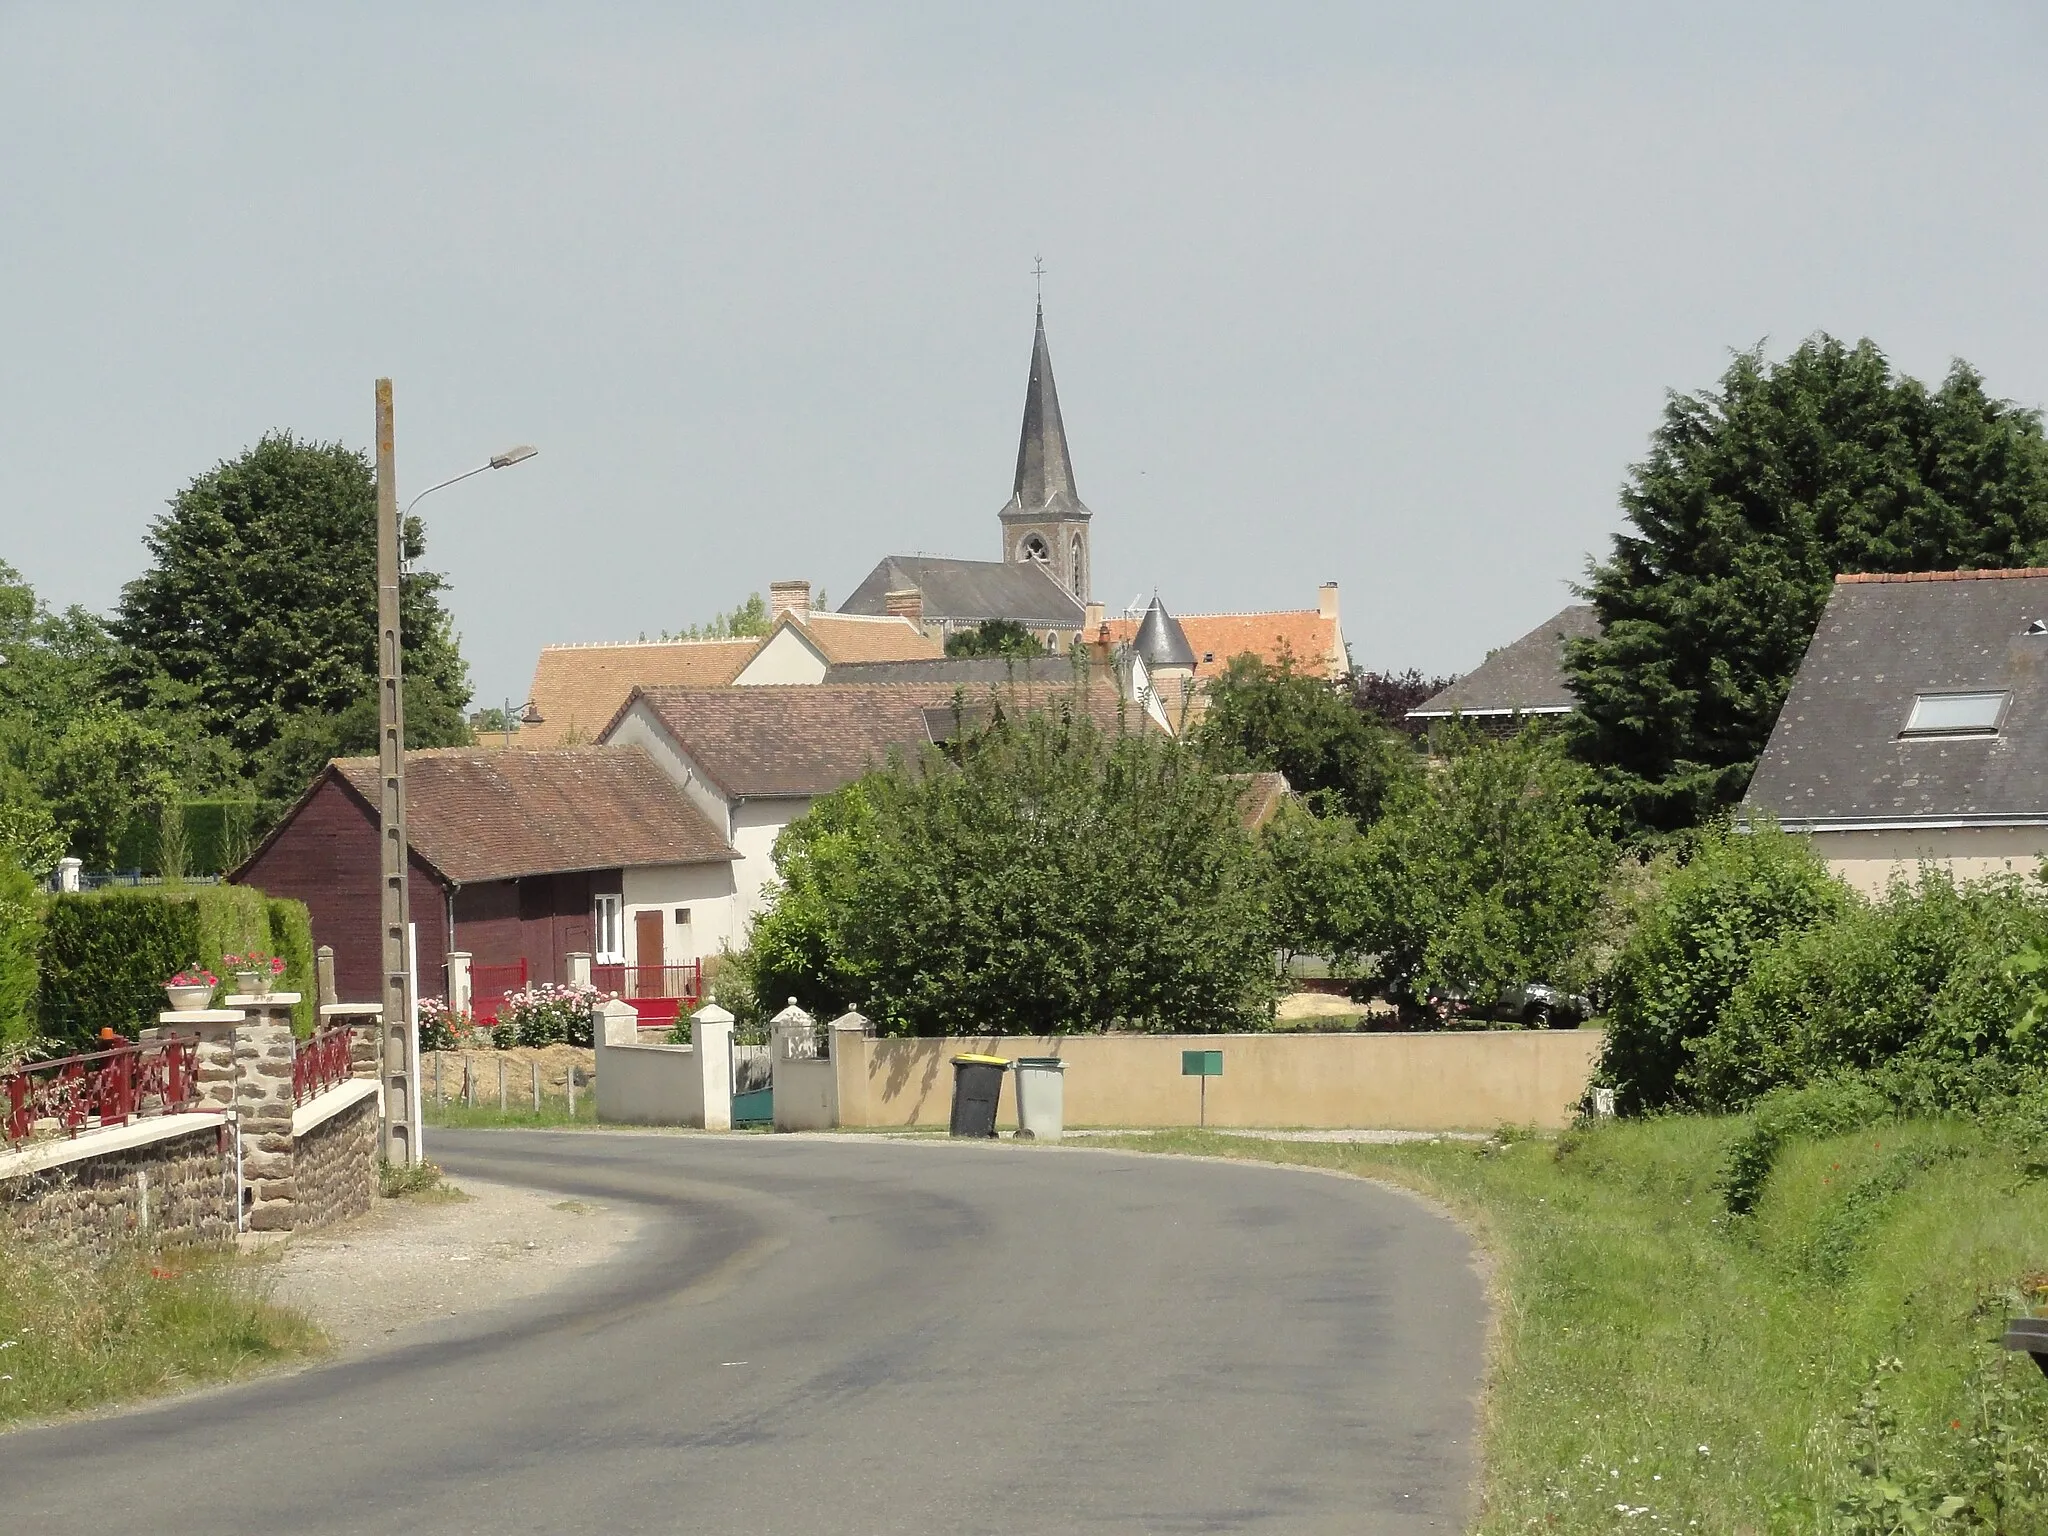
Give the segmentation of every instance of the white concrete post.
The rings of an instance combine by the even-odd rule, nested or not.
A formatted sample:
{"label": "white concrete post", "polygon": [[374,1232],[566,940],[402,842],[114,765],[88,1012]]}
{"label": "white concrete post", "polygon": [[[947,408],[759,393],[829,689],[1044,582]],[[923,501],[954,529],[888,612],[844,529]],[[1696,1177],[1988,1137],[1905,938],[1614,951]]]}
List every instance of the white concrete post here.
{"label": "white concrete post", "polygon": [[472,956],[469,952],[451,951],[446,954],[447,974],[447,1003],[450,1009],[462,1014],[468,1014],[473,1000]]}
{"label": "white concrete post", "polygon": [[631,1005],[619,1000],[611,1000],[597,1006],[594,1036],[600,1046],[638,1045],[638,1013]]}
{"label": "white concrete post", "polygon": [[840,1040],[842,1035],[864,1037],[872,1032],[872,1022],[855,1010],[848,1010],[846,1013],[830,1021],[827,1027],[829,1032],[828,1041],[831,1057],[836,1060],[841,1054]]}
{"label": "white concrete post", "polygon": [[75,893],[81,891],[82,881],[82,859],[67,856],[59,860],[56,867],[57,891],[64,893]]}
{"label": "white concrete post", "polygon": [[[787,1006],[770,1020],[773,1058],[778,1064],[787,1059],[815,1059],[816,1020],[791,997]],[[807,1042],[800,1055],[792,1055],[791,1046],[799,1039]]]}
{"label": "white concrete post", "polygon": [[691,1015],[691,1038],[697,1069],[701,1075],[704,1129],[726,1131],[732,1128],[732,1054],[733,1014],[713,1003]]}
{"label": "white concrete post", "polygon": [[569,986],[592,986],[592,956],[586,952],[572,952],[566,956],[568,973],[567,978]]}

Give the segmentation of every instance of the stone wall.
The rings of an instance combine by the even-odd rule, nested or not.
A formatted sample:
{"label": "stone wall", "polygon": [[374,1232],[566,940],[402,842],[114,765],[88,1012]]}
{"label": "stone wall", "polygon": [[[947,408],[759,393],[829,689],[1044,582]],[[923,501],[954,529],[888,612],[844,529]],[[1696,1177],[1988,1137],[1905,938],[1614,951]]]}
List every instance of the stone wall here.
{"label": "stone wall", "polygon": [[0,1181],[0,1216],[27,1238],[54,1246],[106,1252],[126,1241],[160,1235],[182,1240],[221,1241],[235,1232],[231,1133],[223,1122],[217,1121],[166,1138],[83,1158]]}
{"label": "stone wall", "polygon": [[377,1098],[368,1095],[295,1137],[293,1228],[299,1232],[366,1213],[372,1208],[378,1188],[377,1153],[380,1121]]}

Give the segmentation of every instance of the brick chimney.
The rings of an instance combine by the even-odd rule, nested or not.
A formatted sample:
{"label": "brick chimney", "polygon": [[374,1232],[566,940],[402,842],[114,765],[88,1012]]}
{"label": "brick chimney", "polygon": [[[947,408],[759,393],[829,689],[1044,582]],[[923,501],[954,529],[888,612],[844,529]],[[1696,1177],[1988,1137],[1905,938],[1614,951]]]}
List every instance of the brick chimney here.
{"label": "brick chimney", "polygon": [[921,589],[913,588],[887,591],[884,596],[885,611],[888,615],[907,619],[914,625],[922,626],[923,608]]}
{"label": "brick chimney", "polygon": [[1100,602],[1090,602],[1085,605],[1083,632],[1091,641],[1104,622],[1105,616],[1105,605]]}
{"label": "brick chimney", "polygon": [[788,580],[770,582],[771,621],[778,621],[787,612],[800,622],[808,618],[811,606],[811,586],[809,580]]}
{"label": "brick chimney", "polygon": [[1319,589],[1319,617],[1336,620],[1339,616],[1339,587],[1336,581],[1322,583]]}

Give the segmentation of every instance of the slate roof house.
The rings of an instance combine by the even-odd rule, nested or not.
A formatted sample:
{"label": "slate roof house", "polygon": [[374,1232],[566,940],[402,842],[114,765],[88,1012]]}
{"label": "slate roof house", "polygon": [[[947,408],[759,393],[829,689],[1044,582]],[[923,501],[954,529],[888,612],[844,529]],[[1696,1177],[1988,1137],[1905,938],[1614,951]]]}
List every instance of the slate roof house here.
{"label": "slate roof house", "polygon": [[1874,894],[1929,860],[1964,880],[2008,872],[2031,874],[2048,851],[2048,568],[1838,576],[1742,804],[1744,813],[1773,815],[1786,829],[1807,833],[1831,869],[1859,890]]}
{"label": "slate roof house", "polygon": [[[467,951],[478,969],[480,999],[491,981],[566,981],[568,954],[588,952],[602,965],[685,966],[718,949],[695,935],[729,932],[737,852],[647,752],[634,747],[587,746],[546,750],[458,748],[407,753],[407,827],[410,844],[410,900],[421,996],[445,995],[445,961],[449,951]],[[328,767],[230,879],[307,903],[316,941],[335,950],[337,991],[344,1000],[375,999],[380,993],[380,886],[376,760],[339,759]],[[666,904],[651,916],[628,919],[623,900],[629,882],[659,885]],[[660,978],[621,978],[613,985],[632,994],[634,979],[655,987]]]}
{"label": "slate roof house", "polygon": [[1479,724],[1507,728],[1526,716],[1563,716],[1575,710],[1578,702],[1567,686],[1563,658],[1568,640],[1598,637],[1601,625],[1591,605],[1571,605],[1484,660],[1481,665],[1411,711],[1406,718],[1422,725],[1459,716]]}

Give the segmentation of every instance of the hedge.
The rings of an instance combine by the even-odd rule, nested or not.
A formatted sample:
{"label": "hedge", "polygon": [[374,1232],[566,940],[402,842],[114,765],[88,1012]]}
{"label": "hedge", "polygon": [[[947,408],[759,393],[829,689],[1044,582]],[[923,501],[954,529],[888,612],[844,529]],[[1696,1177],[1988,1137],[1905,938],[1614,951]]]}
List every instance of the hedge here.
{"label": "hedge", "polygon": [[32,1007],[37,983],[37,953],[41,940],[44,904],[33,880],[20,870],[6,854],[0,854],[0,1063],[6,1060],[12,1047],[23,1045],[34,1032]]}
{"label": "hedge", "polygon": [[154,1025],[165,1004],[162,984],[180,969],[197,963],[219,975],[224,954],[268,950],[287,959],[284,987],[302,994],[294,1023],[303,1034],[313,1019],[314,974],[309,922],[302,903],[271,899],[252,887],[224,886],[118,889],[62,895],[51,901],[40,953],[41,975],[37,1012],[40,1033],[61,1044],[84,1046],[105,1026],[131,1038],[139,1028]]}

